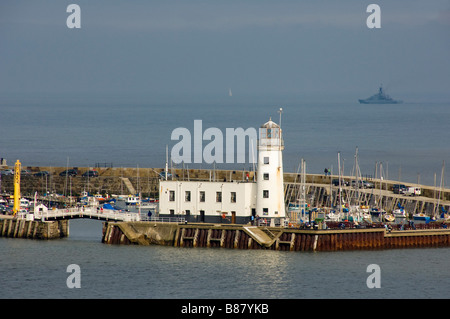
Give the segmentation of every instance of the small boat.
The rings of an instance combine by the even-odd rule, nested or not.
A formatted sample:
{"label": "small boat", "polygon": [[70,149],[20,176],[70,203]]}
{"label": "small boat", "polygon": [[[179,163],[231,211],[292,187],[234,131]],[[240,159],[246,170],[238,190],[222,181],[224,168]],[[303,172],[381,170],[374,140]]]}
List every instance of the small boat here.
{"label": "small boat", "polygon": [[332,221],[340,221],[341,219],[341,214],[336,212],[331,212],[327,214],[326,214],[325,218],[327,219],[325,220]]}
{"label": "small boat", "polygon": [[129,195],[125,200],[126,205],[137,205],[140,201],[140,197],[138,196],[133,196]]}
{"label": "small boat", "polygon": [[30,201],[24,198],[21,198],[20,201],[20,207],[23,208],[28,208],[30,205]]}
{"label": "small boat", "polygon": [[372,220],[372,216],[368,213],[364,213],[362,217],[364,221],[368,223],[372,223],[373,222]]}
{"label": "small boat", "polygon": [[157,201],[147,200],[143,200],[137,205],[142,209],[155,209],[159,206],[159,202]]}
{"label": "small boat", "polygon": [[99,201],[105,201],[106,199],[100,194],[98,193],[94,195],[94,198]]}
{"label": "small boat", "polygon": [[395,220],[395,216],[392,214],[387,213],[383,215],[383,219],[388,222],[393,222]]}
{"label": "small boat", "polygon": [[407,216],[406,211],[403,209],[397,209],[393,211],[393,215],[397,218],[406,218]]}
{"label": "small boat", "polygon": [[383,215],[387,212],[386,211],[376,208],[371,208],[369,212],[372,216],[380,216],[380,214]]}
{"label": "small boat", "polygon": [[347,221],[357,223],[362,222],[364,221],[364,217],[360,214],[354,214],[350,213],[347,218],[344,219],[344,221]]}
{"label": "small boat", "polygon": [[400,203],[397,203],[397,207],[399,207],[393,211],[393,215],[397,218],[406,218],[407,216],[407,214],[403,206],[402,207]]}
{"label": "small boat", "polygon": [[418,214],[414,214],[413,217],[414,220],[426,220],[424,221],[430,220],[430,216],[425,215],[427,214],[421,213],[416,213]]}

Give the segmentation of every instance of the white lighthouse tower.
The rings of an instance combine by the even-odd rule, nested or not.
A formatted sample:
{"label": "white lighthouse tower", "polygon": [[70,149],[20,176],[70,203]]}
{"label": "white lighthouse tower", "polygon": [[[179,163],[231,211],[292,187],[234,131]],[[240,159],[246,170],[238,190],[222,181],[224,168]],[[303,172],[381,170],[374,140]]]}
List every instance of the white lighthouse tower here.
{"label": "white lighthouse tower", "polygon": [[[284,148],[284,144],[282,136],[282,131],[280,126],[270,120],[260,127],[258,145],[258,158],[257,181],[256,208],[256,213],[262,220],[266,219],[269,224],[273,227],[277,222],[282,222],[285,217],[284,184],[283,177],[282,152]],[[280,122],[281,120],[281,112],[280,114]]]}

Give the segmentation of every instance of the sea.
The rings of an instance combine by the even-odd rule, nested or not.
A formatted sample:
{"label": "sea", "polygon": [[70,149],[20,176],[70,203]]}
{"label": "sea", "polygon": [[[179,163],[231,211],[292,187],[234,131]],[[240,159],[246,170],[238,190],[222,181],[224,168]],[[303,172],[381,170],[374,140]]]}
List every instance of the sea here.
{"label": "sea", "polygon": [[[101,243],[102,221],[83,219],[70,221],[70,234],[67,238],[55,240],[37,240],[10,238],[0,238],[0,257],[2,298],[41,299],[219,299],[277,299],[437,299],[448,298],[450,279],[448,272],[450,264],[450,248],[418,248],[383,250],[331,252],[288,252],[265,250],[247,250],[212,248],[186,248],[162,246],[110,245]],[[74,264],[79,266],[79,288],[69,288],[67,282],[74,272],[67,267]],[[379,267],[379,287],[370,288],[367,282],[373,274],[371,264]]]}
{"label": "sea", "polygon": [[[278,123],[281,118],[285,147],[283,158],[285,172],[297,172],[301,158],[305,160],[307,173],[323,174],[325,167],[337,173],[339,152],[344,175],[351,175],[357,157],[362,176],[374,176],[382,163],[383,177],[407,183],[444,184],[448,173],[444,168],[450,157],[448,121],[450,117],[450,102],[408,103],[396,105],[359,105],[356,100],[324,101],[295,98],[227,98],[150,99],[128,99],[117,97],[76,97],[4,98],[0,100],[0,157],[5,158],[10,166],[19,159],[23,166],[59,166],[82,167],[105,163],[114,167],[163,167],[166,160],[166,146],[169,152],[178,141],[170,138],[175,128],[186,128],[193,134],[194,120],[202,120],[203,131],[209,128],[218,128],[225,134],[227,128],[258,128],[270,119]],[[130,246],[108,245],[101,243],[102,222],[93,220],[71,220],[69,238],[54,240],[37,240],[0,238],[0,284],[3,299],[166,299],[170,300],[227,299],[297,300],[302,299],[433,299],[448,298],[450,283],[450,248],[431,248],[330,252],[288,252],[257,250],[239,250],[215,248],[182,248],[159,246]],[[79,265],[80,288],[68,288],[69,265]],[[215,168],[250,169],[250,163],[216,163]],[[369,287],[372,265],[378,265],[379,287]],[[212,168],[208,163],[184,163],[188,168]]]}
{"label": "sea", "polygon": [[[443,168],[450,158],[448,121],[450,117],[450,102],[408,103],[393,105],[364,105],[353,99],[324,102],[320,99],[305,101],[300,97],[296,98],[237,98],[227,98],[161,98],[153,103],[152,99],[113,97],[14,97],[0,99],[0,157],[6,159],[9,166],[18,160],[25,166],[93,167],[97,164],[116,167],[165,167],[167,147],[170,164],[172,149],[182,139],[178,136],[171,136],[179,127],[189,130],[192,149],[191,161],[184,162],[184,168],[253,169],[252,162],[254,154],[250,154],[247,147],[252,147],[247,140],[245,163],[238,163],[236,148],[233,163],[226,163],[226,128],[257,129],[271,118],[276,124],[280,122],[280,109],[284,142],[283,163],[285,172],[298,172],[301,159],[305,160],[307,173],[323,174],[325,168],[338,175],[338,153],[340,154],[341,172],[344,176],[355,174],[355,156],[362,176],[369,177],[380,176],[380,170],[384,179],[391,179],[406,183],[419,183],[432,186],[448,179],[449,170]],[[202,133],[211,128],[218,128],[222,136],[214,136],[223,143],[223,160],[210,164],[204,156],[202,163],[195,163],[194,152],[194,139],[203,138],[202,147],[205,152],[212,141],[203,136],[194,135],[194,120],[201,120]]]}

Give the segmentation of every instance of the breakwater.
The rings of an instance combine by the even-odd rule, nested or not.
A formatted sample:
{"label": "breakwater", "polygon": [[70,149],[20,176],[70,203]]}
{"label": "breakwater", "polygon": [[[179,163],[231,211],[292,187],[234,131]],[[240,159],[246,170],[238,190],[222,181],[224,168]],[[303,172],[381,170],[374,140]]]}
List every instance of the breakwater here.
{"label": "breakwater", "polygon": [[348,223],[345,229],[298,229],[275,227],[261,227],[246,225],[200,224],[185,224],[150,222],[133,222],[129,223],[117,222],[108,222],[104,224],[102,242],[108,244],[116,244],[165,245],[179,247],[211,247],[235,249],[266,249],[282,251],[335,251],[427,247],[450,247],[450,231],[445,224],[434,225],[428,228],[404,230],[388,230],[383,227],[359,228],[351,228]]}
{"label": "breakwater", "polygon": [[21,219],[10,218],[9,216],[0,217],[0,237],[18,238],[41,239],[55,239],[69,236],[69,220],[51,221],[40,221]]}

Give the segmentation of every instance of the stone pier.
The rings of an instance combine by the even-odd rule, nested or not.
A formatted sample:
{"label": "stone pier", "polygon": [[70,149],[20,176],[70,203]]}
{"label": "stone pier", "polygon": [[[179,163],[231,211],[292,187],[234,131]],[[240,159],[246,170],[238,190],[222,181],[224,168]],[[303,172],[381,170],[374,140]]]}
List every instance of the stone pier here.
{"label": "stone pier", "polygon": [[41,239],[54,239],[68,237],[69,233],[69,224],[68,220],[52,221],[38,221],[12,218],[9,216],[0,216],[0,237],[18,238]]}

